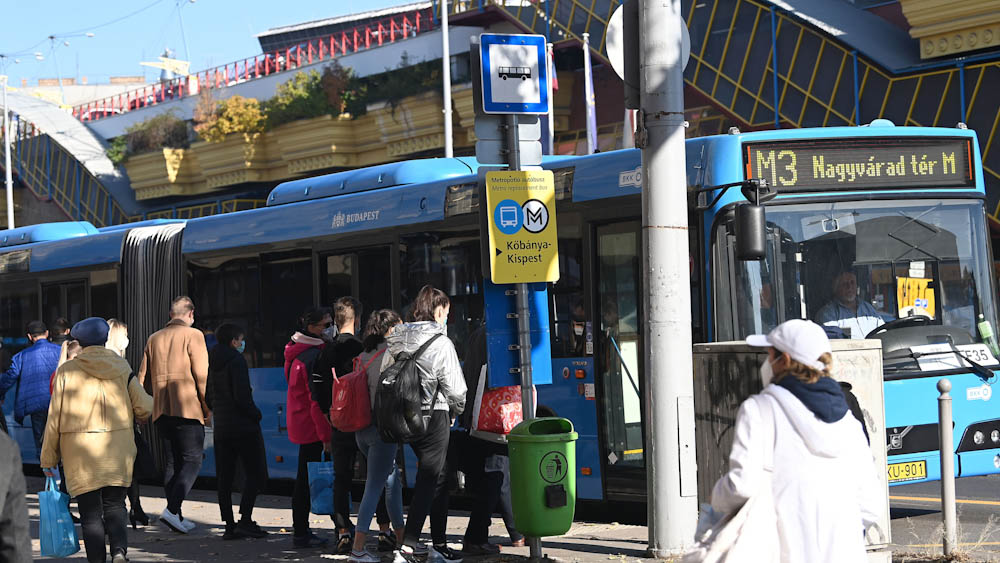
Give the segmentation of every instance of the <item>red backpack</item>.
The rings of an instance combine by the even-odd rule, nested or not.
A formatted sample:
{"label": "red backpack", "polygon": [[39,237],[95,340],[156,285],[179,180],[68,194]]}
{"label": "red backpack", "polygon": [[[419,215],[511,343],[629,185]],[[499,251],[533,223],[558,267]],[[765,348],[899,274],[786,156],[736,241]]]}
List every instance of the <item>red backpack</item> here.
{"label": "red backpack", "polygon": [[330,421],[334,427],[343,432],[355,432],[366,428],[372,424],[371,407],[367,376],[367,369],[386,350],[383,348],[370,359],[363,367],[360,363],[360,358],[355,358],[353,372],[338,378],[335,373],[332,391],[332,402],[330,412]]}

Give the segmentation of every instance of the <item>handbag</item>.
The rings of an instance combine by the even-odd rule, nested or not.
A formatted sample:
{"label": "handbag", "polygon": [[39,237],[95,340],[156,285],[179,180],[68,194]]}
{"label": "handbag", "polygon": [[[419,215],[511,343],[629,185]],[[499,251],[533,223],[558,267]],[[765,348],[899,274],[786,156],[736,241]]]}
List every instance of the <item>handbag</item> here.
{"label": "handbag", "polygon": [[[517,385],[486,389],[487,381],[487,366],[483,365],[480,372],[470,426],[470,434],[475,437],[496,442],[506,442],[506,436],[518,424],[523,420],[521,393],[521,387]],[[537,401],[537,392],[533,386],[533,393]]]}
{"label": "handbag", "polygon": [[322,515],[334,515],[333,490],[334,470],[332,461],[325,459],[330,456],[324,452],[322,461],[307,463],[310,497],[310,510],[313,514]]}
{"label": "handbag", "polygon": [[75,527],[69,511],[69,495],[59,491],[54,477],[47,477],[44,490],[38,493],[38,497],[40,512],[40,525],[39,529],[40,543],[40,554],[44,557],[67,557],[79,551],[79,543]]}
{"label": "handbag", "polygon": [[769,427],[771,438],[767,444],[767,451],[765,455],[764,477],[757,491],[738,509],[728,514],[704,532],[696,532],[695,546],[683,556],[680,563],[713,563],[754,561],[762,563],[778,561],[780,545],[777,518],[772,489],[774,457],[774,446],[776,439],[776,427],[774,399],[761,394],[753,397],[761,408],[762,424]]}

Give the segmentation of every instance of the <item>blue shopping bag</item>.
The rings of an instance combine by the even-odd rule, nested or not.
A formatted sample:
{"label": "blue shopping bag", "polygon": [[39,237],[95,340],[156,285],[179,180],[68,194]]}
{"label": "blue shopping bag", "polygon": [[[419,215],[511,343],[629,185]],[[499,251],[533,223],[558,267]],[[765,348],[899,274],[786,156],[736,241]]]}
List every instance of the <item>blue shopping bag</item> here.
{"label": "blue shopping bag", "polygon": [[45,489],[37,494],[40,508],[40,533],[41,555],[45,557],[65,557],[79,552],[79,543],[75,527],[69,511],[69,496],[59,491],[54,477],[47,477]]}
{"label": "blue shopping bag", "polygon": [[311,507],[311,513],[319,515],[334,515],[333,498],[333,490],[334,470],[332,461],[307,462]]}

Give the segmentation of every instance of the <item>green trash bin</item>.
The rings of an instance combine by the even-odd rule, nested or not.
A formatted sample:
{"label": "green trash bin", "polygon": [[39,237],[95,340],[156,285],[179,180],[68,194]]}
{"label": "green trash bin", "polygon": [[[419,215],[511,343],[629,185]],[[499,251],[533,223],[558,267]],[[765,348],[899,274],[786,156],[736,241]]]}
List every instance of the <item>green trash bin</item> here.
{"label": "green trash bin", "polygon": [[530,419],[517,425],[508,436],[512,501],[516,529],[529,537],[561,536],[569,530],[574,519],[576,494],[575,483],[575,442],[578,437],[570,420],[556,417]]}

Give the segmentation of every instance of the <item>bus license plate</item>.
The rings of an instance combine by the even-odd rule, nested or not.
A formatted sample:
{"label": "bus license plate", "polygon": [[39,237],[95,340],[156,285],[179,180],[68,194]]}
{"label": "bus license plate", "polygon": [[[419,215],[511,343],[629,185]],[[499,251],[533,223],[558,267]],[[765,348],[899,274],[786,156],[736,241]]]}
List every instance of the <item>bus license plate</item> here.
{"label": "bus license plate", "polygon": [[915,462],[896,463],[888,465],[888,482],[891,483],[923,479],[927,477],[926,465],[926,461],[913,461]]}

